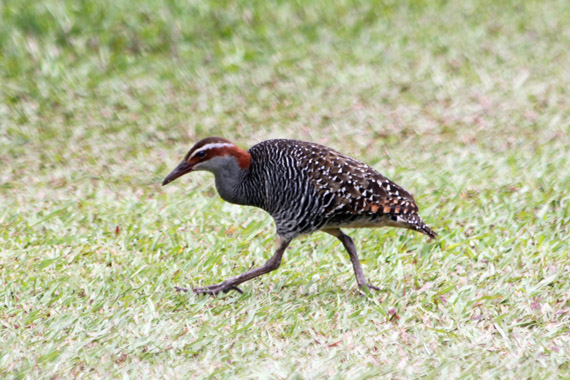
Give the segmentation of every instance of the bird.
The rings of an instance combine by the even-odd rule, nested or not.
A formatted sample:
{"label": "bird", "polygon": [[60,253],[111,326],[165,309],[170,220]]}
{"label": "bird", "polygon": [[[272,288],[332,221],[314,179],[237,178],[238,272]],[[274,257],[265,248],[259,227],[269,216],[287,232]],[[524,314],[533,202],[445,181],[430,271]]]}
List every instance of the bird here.
{"label": "bird", "polygon": [[[353,239],[340,229],[390,226],[414,230],[433,238],[437,234],[426,225],[418,213],[418,206],[410,193],[366,164],[323,145],[290,139],[272,139],[259,142],[246,151],[229,140],[219,137],[206,137],[195,143],[182,160],[162,181],[163,186],[188,173],[196,171],[206,171],[214,174],[217,191],[222,199],[233,204],[258,207],[273,216],[276,229],[276,248],[271,258],[263,265],[216,284],[191,289],[197,294],[215,294],[232,291],[244,292],[237,286],[247,281],[275,270],[280,266],[284,253],[293,239],[319,231],[327,233],[338,239],[349,254],[358,287],[364,290],[381,290],[376,286],[369,284],[364,274]],[[181,291],[190,291],[186,288],[175,287]]]}

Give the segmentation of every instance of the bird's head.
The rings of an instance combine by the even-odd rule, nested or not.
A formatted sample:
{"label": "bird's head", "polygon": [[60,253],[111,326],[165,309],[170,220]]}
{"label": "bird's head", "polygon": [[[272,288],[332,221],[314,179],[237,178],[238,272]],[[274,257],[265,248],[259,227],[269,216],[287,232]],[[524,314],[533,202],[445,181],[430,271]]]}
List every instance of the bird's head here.
{"label": "bird's head", "polygon": [[242,169],[248,169],[251,163],[251,157],[248,152],[226,139],[218,137],[208,137],[197,142],[189,151],[185,157],[171,173],[166,177],[162,183],[163,186],[173,181],[179,177],[192,171],[206,170],[215,174],[221,169],[230,165],[236,164]]}

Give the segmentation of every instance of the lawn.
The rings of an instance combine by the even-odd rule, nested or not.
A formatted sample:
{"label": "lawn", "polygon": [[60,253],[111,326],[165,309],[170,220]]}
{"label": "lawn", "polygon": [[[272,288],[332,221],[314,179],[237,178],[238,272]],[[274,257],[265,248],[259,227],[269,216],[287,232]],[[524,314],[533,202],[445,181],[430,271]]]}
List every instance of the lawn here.
{"label": "lawn", "polygon": [[[530,1],[256,1],[8,0],[0,3],[0,375],[9,379],[130,378],[137,379],[236,378],[301,379],[323,378],[570,379],[570,3],[564,0]],[[210,173],[193,173],[164,188],[160,183],[195,141],[207,136],[225,136],[244,148],[267,138],[286,137],[323,143],[368,163],[415,195],[423,219],[440,235],[433,242],[418,233],[396,229],[347,230],[357,244],[366,276],[383,290],[362,296],[358,291],[348,256],[337,240],[321,232],[292,242],[280,270],[243,284],[244,295],[234,292],[214,297],[177,293],[173,287],[210,285],[263,263],[273,252],[275,233],[271,218],[261,210],[227,204],[217,196]]]}

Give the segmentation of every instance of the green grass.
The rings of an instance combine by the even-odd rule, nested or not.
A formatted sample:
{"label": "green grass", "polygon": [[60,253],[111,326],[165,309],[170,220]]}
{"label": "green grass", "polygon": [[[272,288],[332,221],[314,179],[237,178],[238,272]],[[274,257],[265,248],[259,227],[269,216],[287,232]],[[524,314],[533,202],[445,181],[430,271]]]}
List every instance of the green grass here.
{"label": "green grass", "polygon": [[[545,379],[570,378],[570,49],[570,4],[566,1],[365,2],[356,0],[295,2],[165,1],[5,1],[0,8],[0,378],[77,378],[398,378],[492,378]],[[279,270],[243,285],[244,294],[231,293],[215,298],[175,293],[174,286],[207,286],[262,263],[272,254],[274,233],[272,221],[263,211],[226,204],[216,195],[211,175],[194,173],[164,188],[159,183],[196,140],[213,134],[228,137],[244,147],[271,137],[297,138],[326,144],[368,163],[415,194],[425,220],[440,236],[431,243],[418,233],[393,229],[352,231],[368,278],[384,291],[360,297],[346,251],[330,236],[319,233],[293,242]]]}

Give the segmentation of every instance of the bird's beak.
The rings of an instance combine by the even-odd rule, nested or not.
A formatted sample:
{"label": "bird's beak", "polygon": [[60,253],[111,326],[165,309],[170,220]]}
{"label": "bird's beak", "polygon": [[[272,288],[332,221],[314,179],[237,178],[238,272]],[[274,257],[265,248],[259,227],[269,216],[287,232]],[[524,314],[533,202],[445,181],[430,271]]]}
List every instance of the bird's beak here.
{"label": "bird's beak", "polygon": [[170,173],[167,176],[163,181],[162,184],[163,186],[173,181],[179,177],[187,173],[192,171],[193,167],[189,163],[184,160]]}

